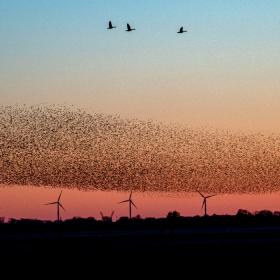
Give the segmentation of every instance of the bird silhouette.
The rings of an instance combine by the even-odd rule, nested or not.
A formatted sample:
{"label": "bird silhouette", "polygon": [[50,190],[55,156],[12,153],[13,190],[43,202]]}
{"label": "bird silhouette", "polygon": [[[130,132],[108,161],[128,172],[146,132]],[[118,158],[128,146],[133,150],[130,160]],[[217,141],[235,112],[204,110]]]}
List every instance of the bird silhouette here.
{"label": "bird silhouette", "polygon": [[107,29],[112,29],[117,27],[115,26],[113,26],[111,21],[109,21],[109,24]]}
{"label": "bird silhouette", "polygon": [[187,31],[183,29],[183,25],[182,27],[180,27],[179,31],[176,33],[180,34],[186,32],[187,32]]}
{"label": "bird silhouette", "polygon": [[127,30],[125,31],[130,32],[135,30],[137,29],[131,28],[130,24],[127,24]]}

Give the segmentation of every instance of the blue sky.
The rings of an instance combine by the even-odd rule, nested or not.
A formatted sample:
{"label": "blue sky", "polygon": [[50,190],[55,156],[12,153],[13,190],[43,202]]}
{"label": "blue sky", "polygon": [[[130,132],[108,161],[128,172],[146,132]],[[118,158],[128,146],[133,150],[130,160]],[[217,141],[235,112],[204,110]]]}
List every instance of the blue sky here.
{"label": "blue sky", "polygon": [[[280,27],[280,2],[276,0],[261,1],[237,0],[180,0],[127,1],[105,0],[0,0],[0,97],[3,104],[26,103],[66,103],[88,107],[95,111],[120,114],[128,116],[186,123],[192,125],[209,125],[217,127],[240,129],[268,129],[274,131],[278,129],[279,105]],[[127,21],[137,30],[129,35],[124,31]],[[107,21],[111,19],[118,29],[110,31],[106,30]],[[176,33],[177,29],[183,25],[190,31],[181,36]]]}

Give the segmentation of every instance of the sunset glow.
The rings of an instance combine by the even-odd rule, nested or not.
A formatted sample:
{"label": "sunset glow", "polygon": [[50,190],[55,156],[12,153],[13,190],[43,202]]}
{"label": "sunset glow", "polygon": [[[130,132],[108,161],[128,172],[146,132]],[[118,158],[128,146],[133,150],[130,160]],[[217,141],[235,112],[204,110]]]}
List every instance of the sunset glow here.
{"label": "sunset glow", "polygon": [[[99,210],[109,214],[114,209],[118,217],[127,214],[126,206],[115,204],[133,190],[139,208],[134,215],[163,217],[170,210],[178,210],[183,215],[202,215],[200,198],[195,190],[218,195],[209,201],[209,213],[234,214],[240,208],[256,211],[262,208],[278,211],[280,184],[280,78],[280,39],[280,0],[237,0],[233,1],[217,0],[155,0],[151,1],[109,0],[104,1],[48,0],[0,0],[0,204],[0,216],[50,219],[54,217],[53,209],[41,205],[55,198],[61,188],[67,210],[62,218],[77,216],[99,216]],[[131,32],[126,32],[127,22],[136,29]],[[109,20],[117,27],[108,30]],[[177,33],[181,25],[186,32],[181,34]]]}
{"label": "sunset glow", "polygon": [[[61,212],[62,218],[67,219],[75,217],[94,217],[101,220],[100,211],[105,215],[110,216],[113,210],[115,212],[113,219],[115,220],[123,216],[128,216],[128,205],[117,203],[128,198],[130,192],[122,192],[84,191],[47,188],[41,188],[29,186],[12,186],[8,187],[2,186],[0,190],[0,216],[6,217],[6,222],[10,218],[18,218],[52,220],[56,220],[56,212],[54,206],[43,205],[50,201],[55,201],[61,190],[63,191],[61,199],[66,210]],[[200,196],[196,193],[164,193],[140,193],[134,192],[133,199],[138,209],[132,211],[133,216],[139,215],[143,218],[148,217],[166,217],[168,212],[176,210],[183,216],[189,216],[204,215],[201,207],[202,201]],[[259,211],[265,209],[272,211],[280,211],[280,193],[272,193],[274,194],[252,195],[237,195],[218,195],[210,199],[208,207],[210,215],[215,214],[219,215],[226,214],[236,214],[239,209],[246,209],[252,212]]]}

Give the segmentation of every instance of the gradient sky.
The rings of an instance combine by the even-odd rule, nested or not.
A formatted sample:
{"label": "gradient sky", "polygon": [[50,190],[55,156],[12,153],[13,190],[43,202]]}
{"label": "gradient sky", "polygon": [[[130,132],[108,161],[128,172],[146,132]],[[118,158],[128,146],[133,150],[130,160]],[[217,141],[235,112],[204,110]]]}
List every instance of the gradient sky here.
{"label": "gradient sky", "polygon": [[[56,217],[56,208],[52,206],[46,206],[45,204],[56,200],[60,192],[60,189],[31,187],[31,186],[12,186],[8,187],[0,187],[0,217],[5,216],[7,220],[12,217],[15,218],[27,218],[50,219],[54,220]],[[128,215],[128,204],[118,204],[118,202],[126,199],[130,194],[126,192],[113,192],[91,191],[83,192],[76,189],[71,190],[63,189],[61,200],[66,211],[61,211],[62,219],[71,218],[76,216],[85,217],[94,217],[100,220],[100,210],[105,215],[110,215],[113,210],[115,211],[114,219]],[[165,217],[169,211],[177,210],[184,216],[190,216],[201,215],[205,212],[201,209],[202,200],[198,193],[138,193],[134,192],[132,197],[138,209],[133,209],[133,216],[138,214],[144,217]],[[273,211],[279,211],[279,206],[280,192],[268,194],[248,194],[218,195],[210,199],[207,205],[209,214],[236,214],[239,209],[246,209],[252,212],[267,209]]]}
{"label": "gradient sky", "polygon": [[[0,96],[1,104],[29,103],[64,103],[85,107],[93,111],[108,113],[117,113],[123,116],[155,119],[171,122],[178,122],[193,126],[207,125],[231,129],[254,130],[279,132],[280,106],[280,81],[279,77],[280,63],[280,2],[276,0],[211,0],[138,0],[90,0],[0,0]],[[124,31],[127,21],[136,28],[136,32],[128,33]],[[111,19],[118,29],[110,31],[106,30],[107,21]],[[175,32],[183,24],[190,32],[180,35]]]}

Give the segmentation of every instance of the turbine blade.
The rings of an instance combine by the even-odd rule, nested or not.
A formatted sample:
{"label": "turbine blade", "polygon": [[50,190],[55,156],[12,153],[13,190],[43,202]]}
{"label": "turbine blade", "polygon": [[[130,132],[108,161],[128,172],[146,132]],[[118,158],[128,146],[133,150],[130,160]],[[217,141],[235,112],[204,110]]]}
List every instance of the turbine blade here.
{"label": "turbine blade", "polygon": [[208,196],[205,197],[208,198],[216,196],[217,195],[210,195]]}
{"label": "turbine blade", "polygon": [[137,208],[133,201],[131,200],[130,199],[131,204],[137,209]]}
{"label": "turbine blade", "polygon": [[129,200],[130,200],[132,196],[132,189],[130,193]]}
{"label": "turbine blade", "polygon": [[201,209],[203,209],[203,207],[204,207],[206,202],[204,198]]}
{"label": "turbine blade", "polygon": [[62,194],[62,191],[61,191],[58,198],[58,202],[59,202]]}
{"label": "turbine blade", "polygon": [[65,211],[66,211],[62,204],[59,202],[58,205]]}
{"label": "turbine blade", "polygon": [[56,202],[50,202],[52,203],[43,204],[46,205],[53,205],[58,203]]}
{"label": "turbine blade", "polygon": [[205,197],[198,189],[197,191],[204,199]]}
{"label": "turbine blade", "polygon": [[119,202],[119,204],[122,203],[129,202],[129,200],[126,200]]}

